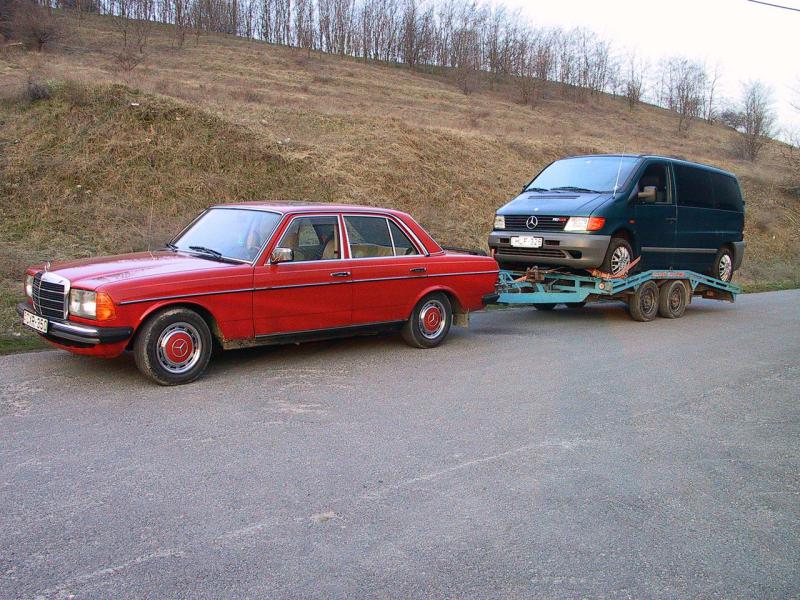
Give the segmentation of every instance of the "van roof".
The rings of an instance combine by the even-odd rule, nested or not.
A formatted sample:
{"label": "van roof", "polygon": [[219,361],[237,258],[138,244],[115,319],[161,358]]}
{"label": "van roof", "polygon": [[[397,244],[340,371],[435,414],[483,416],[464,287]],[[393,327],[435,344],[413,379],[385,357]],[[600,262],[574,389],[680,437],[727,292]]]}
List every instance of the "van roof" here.
{"label": "van roof", "polygon": [[633,154],[625,153],[623,154],[593,154],[569,156],[563,158],[576,158],[596,156],[611,157],[624,157],[642,159],[657,159],[701,168],[710,171],[719,173],[736,178],[734,173],[713,166],[684,159],[672,156],[665,156],[650,154]]}

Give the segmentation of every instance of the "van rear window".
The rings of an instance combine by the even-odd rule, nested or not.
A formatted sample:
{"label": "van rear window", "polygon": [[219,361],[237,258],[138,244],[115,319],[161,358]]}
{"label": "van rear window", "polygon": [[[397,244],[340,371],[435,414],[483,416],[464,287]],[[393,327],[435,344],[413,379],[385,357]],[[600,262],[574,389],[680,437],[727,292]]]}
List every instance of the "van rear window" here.
{"label": "van rear window", "polygon": [[679,204],[684,206],[706,208],[714,208],[714,195],[712,190],[711,177],[711,172],[706,170],[684,165],[675,164],[675,172]]}
{"label": "van rear window", "polygon": [[733,211],[741,212],[742,208],[742,201],[741,192],[735,178],[721,173],[711,173],[711,177],[715,201],[715,207],[719,209]]}

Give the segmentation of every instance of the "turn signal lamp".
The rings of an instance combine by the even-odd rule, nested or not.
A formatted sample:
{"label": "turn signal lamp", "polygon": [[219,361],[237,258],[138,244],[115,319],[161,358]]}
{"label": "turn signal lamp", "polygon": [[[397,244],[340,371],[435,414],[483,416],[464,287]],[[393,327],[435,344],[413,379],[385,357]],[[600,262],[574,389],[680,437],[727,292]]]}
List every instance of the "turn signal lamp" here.
{"label": "turn signal lamp", "polygon": [[103,292],[98,292],[96,299],[96,320],[100,321],[113,319],[115,316],[115,307],[113,302],[108,294]]}

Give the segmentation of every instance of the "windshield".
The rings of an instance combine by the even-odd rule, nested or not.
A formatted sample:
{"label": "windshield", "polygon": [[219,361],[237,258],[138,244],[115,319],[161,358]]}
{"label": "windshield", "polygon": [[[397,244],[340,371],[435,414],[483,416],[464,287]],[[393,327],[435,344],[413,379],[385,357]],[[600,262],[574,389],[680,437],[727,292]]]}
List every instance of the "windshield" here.
{"label": "windshield", "polygon": [[570,158],[556,161],[543,170],[525,190],[530,191],[562,191],[585,192],[611,192],[622,187],[638,163],[640,159],[635,157],[612,157],[608,156],[600,157],[588,157]]}
{"label": "windshield", "polygon": [[251,262],[256,258],[282,216],[276,213],[257,210],[241,209],[211,208],[201,216],[178,238],[171,243],[174,249],[211,256],[218,256]]}

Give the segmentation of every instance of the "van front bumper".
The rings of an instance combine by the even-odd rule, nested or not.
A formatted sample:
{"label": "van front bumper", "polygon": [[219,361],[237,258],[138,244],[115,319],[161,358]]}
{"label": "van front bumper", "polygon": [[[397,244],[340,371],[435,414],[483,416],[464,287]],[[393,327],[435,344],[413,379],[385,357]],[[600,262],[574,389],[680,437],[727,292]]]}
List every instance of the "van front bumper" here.
{"label": "van front bumper", "polygon": [[[602,264],[612,236],[594,234],[509,231],[496,230],[490,234],[488,244],[498,262],[506,264],[517,264],[521,266],[542,265],[566,266],[583,269],[597,268]],[[514,236],[532,236],[543,238],[542,248],[516,248],[511,246],[510,238]]]}

